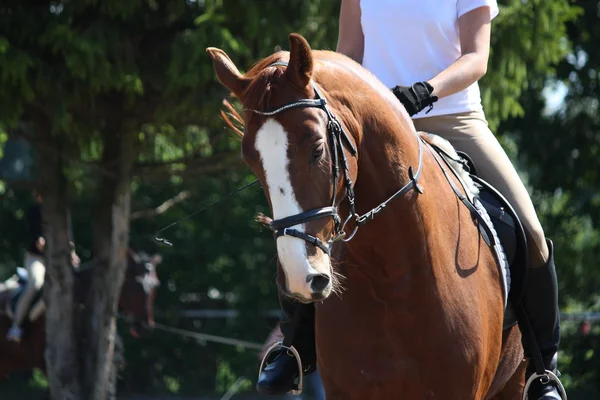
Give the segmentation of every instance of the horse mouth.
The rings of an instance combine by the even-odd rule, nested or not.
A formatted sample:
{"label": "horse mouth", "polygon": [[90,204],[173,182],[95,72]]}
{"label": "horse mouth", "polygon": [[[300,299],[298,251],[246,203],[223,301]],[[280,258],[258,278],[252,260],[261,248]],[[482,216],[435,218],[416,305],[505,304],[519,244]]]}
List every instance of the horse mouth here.
{"label": "horse mouth", "polygon": [[311,294],[311,298],[307,298],[301,294],[295,293],[291,293],[280,285],[278,281],[276,281],[276,285],[279,291],[285,296],[291,299],[306,305],[316,302],[324,301],[328,296],[331,290],[327,290],[322,292],[314,293]]}
{"label": "horse mouth", "polygon": [[131,336],[137,339],[138,338],[141,336],[139,330],[135,327],[131,326],[133,327],[130,327],[129,332]]}
{"label": "horse mouth", "polygon": [[303,304],[309,304],[313,301],[302,296],[297,294],[291,294],[290,297],[294,299]]}
{"label": "horse mouth", "polygon": [[140,321],[132,321],[130,324],[129,328],[129,332],[131,336],[135,338],[139,338],[141,336],[141,332],[143,328],[142,322]]}
{"label": "horse mouth", "polygon": [[153,330],[155,324],[153,320],[144,321],[142,320],[135,320],[130,322],[129,331],[130,335],[135,338],[140,338],[145,331],[149,331]]}
{"label": "horse mouth", "polygon": [[309,299],[302,295],[295,293],[290,293],[286,291],[283,291],[283,294],[290,298],[299,302],[303,304],[308,304],[312,303],[316,301],[321,301],[323,300],[327,297],[321,294],[313,294],[310,299]]}

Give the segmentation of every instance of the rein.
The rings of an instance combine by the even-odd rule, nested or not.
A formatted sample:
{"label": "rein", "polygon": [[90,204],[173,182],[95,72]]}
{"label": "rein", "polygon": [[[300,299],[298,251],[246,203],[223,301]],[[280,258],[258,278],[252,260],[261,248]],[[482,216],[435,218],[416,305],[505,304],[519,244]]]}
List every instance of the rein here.
{"label": "rein", "polygon": [[166,239],[158,236],[159,234],[166,230],[183,221],[188,219],[210,207],[211,207],[223,201],[244,190],[260,182],[258,181],[259,180],[255,180],[250,183],[239,188],[230,193],[207,205],[166,226],[160,229],[155,233],[154,238],[155,241],[160,242],[171,247],[174,245]]}
{"label": "rein", "polygon": [[[318,247],[329,256],[334,242],[340,240],[347,242],[354,237],[360,226],[375,218],[393,199],[406,193],[412,189],[416,189],[419,193],[423,193],[423,189],[418,183],[422,168],[422,139],[417,137],[419,147],[418,166],[416,174],[411,166],[408,171],[410,181],[386,200],[373,209],[362,215],[356,213],[354,186],[349,174],[348,160],[344,151],[344,143],[353,157],[357,157],[357,149],[347,133],[327,105],[327,100],[312,79],[311,83],[316,95],[316,99],[302,99],[282,106],[273,110],[261,111],[250,109],[245,110],[264,116],[273,116],[285,111],[296,108],[314,107],[323,110],[327,116],[327,130],[332,159],[333,181],[333,194],[330,206],[310,210],[272,221],[262,223],[272,230],[276,239],[282,236],[291,236],[301,239]],[[334,224],[334,236],[326,243],[317,237],[290,227],[325,217],[332,217]],[[349,214],[343,224],[337,211],[336,202],[337,188],[340,177],[340,161],[349,205]],[[347,238],[346,226],[353,218],[355,222],[355,228]],[[270,64],[270,66],[288,66],[287,62],[280,61]]]}

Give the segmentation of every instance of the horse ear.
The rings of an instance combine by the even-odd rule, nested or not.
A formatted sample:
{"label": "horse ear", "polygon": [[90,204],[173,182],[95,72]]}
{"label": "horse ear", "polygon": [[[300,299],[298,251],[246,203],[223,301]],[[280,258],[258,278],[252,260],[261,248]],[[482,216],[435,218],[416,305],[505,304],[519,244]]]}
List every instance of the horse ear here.
{"label": "horse ear", "polygon": [[136,264],[140,262],[140,258],[139,256],[133,249],[129,248],[128,251],[129,256],[131,257]]}
{"label": "horse ear", "polygon": [[304,37],[296,33],[289,34],[290,44],[290,58],[288,67],[286,70],[286,74],[291,83],[298,88],[303,89],[307,87],[311,79],[313,68],[313,59],[311,49],[308,43]]}
{"label": "horse ear", "polygon": [[208,47],[206,50],[212,59],[213,65],[218,78],[222,84],[234,93],[234,95],[240,99],[245,91],[250,81],[243,76],[235,65],[224,51],[220,49],[212,47]]}
{"label": "horse ear", "polygon": [[161,263],[162,263],[163,259],[161,255],[157,253],[158,254],[154,254],[151,259],[151,263],[155,266],[156,266]]}

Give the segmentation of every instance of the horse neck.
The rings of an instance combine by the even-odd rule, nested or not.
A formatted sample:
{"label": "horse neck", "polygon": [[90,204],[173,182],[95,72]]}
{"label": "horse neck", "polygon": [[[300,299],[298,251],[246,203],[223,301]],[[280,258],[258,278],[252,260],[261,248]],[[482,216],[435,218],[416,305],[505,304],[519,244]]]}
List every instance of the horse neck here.
{"label": "horse neck", "polygon": [[[358,160],[358,173],[355,186],[356,211],[361,215],[378,206],[410,181],[409,167],[415,174],[419,167],[419,139],[413,125],[404,110],[399,111],[381,104],[371,104],[363,108],[363,113],[359,115],[358,123],[362,128]],[[428,256],[425,252],[417,254],[414,250],[422,248],[425,238],[423,210],[418,201],[421,196],[414,188],[392,200],[379,215],[360,227],[356,237],[346,244],[346,256],[355,265],[365,264],[369,266],[367,273],[381,276],[387,279],[394,275],[407,272],[397,266],[402,265],[407,268],[424,264]],[[378,257],[377,267],[373,267],[373,256]],[[427,150],[423,147],[423,159]],[[422,175],[418,183],[423,184]],[[343,202],[345,207],[347,213],[347,202]]]}
{"label": "horse neck", "polygon": [[[334,52],[317,51],[319,58],[325,66],[318,69],[318,82],[325,92],[325,97],[330,98],[333,111],[343,122],[348,132],[353,134],[358,146],[358,173],[354,187],[358,213],[364,213],[377,206],[410,181],[408,170],[411,166],[415,173],[419,166],[419,139],[409,115],[395,96],[374,76],[361,66]],[[360,231],[369,231],[384,220],[417,218],[416,210],[407,209],[407,199],[414,199],[414,190],[391,201],[381,216],[361,227]],[[403,234],[397,227],[393,232],[386,232],[386,236]],[[340,206],[347,216],[348,203],[344,201]],[[349,159],[353,158],[348,154]]]}

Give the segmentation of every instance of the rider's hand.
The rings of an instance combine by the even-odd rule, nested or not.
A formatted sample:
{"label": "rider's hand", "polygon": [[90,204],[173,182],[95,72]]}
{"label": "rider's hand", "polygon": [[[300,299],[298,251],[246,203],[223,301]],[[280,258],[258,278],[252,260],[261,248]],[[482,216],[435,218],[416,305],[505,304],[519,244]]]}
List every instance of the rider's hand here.
{"label": "rider's hand", "polygon": [[411,87],[401,86],[397,86],[391,89],[394,94],[404,106],[410,116],[413,116],[428,106],[433,107],[432,104],[438,100],[438,96],[432,96],[433,88],[428,82],[416,82]]}
{"label": "rider's hand", "polygon": [[39,237],[36,242],[35,245],[39,252],[44,252],[45,243],[45,239],[43,237]]}

